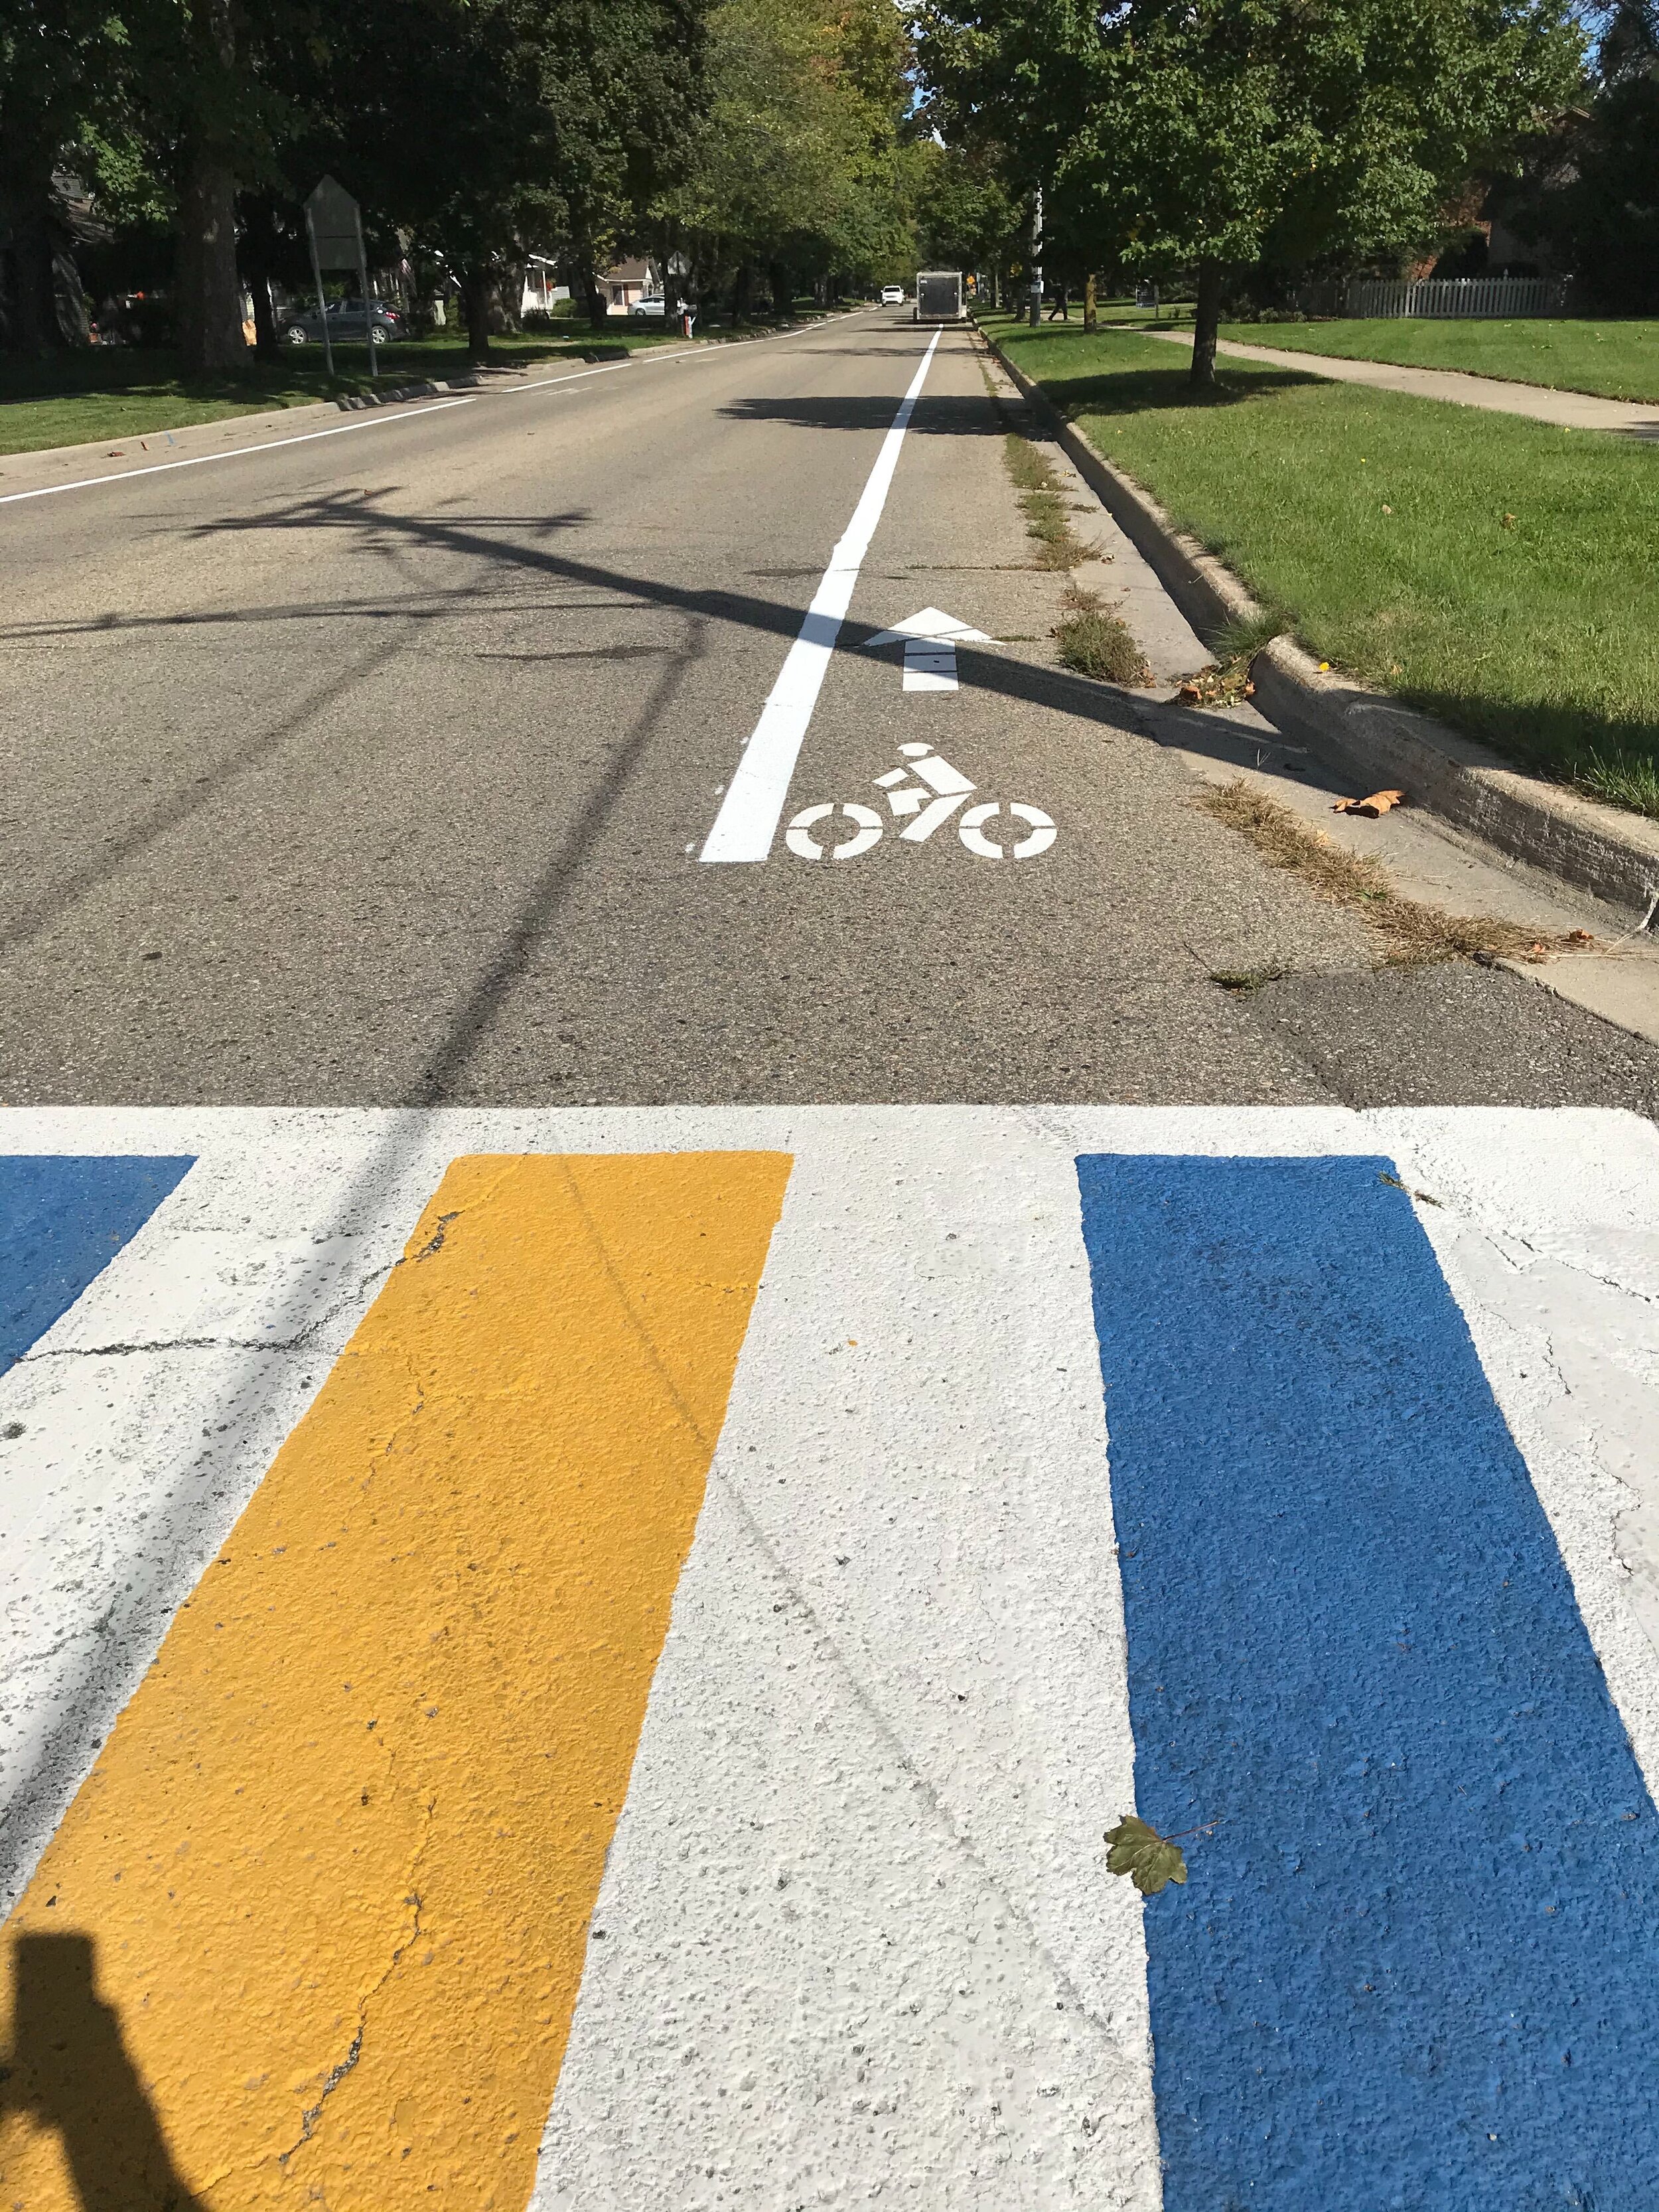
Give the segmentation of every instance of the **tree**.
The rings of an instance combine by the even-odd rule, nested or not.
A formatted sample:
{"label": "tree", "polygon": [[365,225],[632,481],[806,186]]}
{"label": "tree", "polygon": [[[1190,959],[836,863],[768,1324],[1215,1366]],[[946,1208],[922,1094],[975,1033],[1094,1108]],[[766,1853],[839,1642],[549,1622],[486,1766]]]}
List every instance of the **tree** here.
{"label": "tree", "polygon": [[174,291],[179,342],[186,366],[198,371],[222,371],[246,361],[237,263],[236,193],[282,181],[278,149],[300,127],[295,88],[299,57],[313,58],[322,37],[322,0],[260,0],[256,10],[236,0],[124,0],[132,108],[142,129],[148,160],[172,204],[177,241]]}
{"label": "tree", "polygon": [[1230,270],[1339,252],[1354,260],[1399,252],[1431,238],[1446,192],[1565,96],[1580,68],[1581,40],[1561,0],[1130,0],[1105,17],[1073,0],[931,0],[921,47],[925,68],[960,135],[985,134],[1015,150],[1015,185],[1041,184],[1075,230],[1092,229],[1112,259],[1156,277],[1187,267],[1198,273],[1193,381],[1212,384],[1221,297]]}
{"label": "tree", "polygon": [[125,26],[100,0],[0,0],[0,239],[9,236],[13,279],[5,337],[25,351],[37,355],[85,338],[85,319],[55,179],[66,161],[84,167],[92,158],[98,126],[111,127],[120,104],[125,43]]}
{"label": "tree", "polygon": [[1659,313],[1659,0],[1621,0],[1608,14],[1596,57],[1596,80],[1583,102],[1565,111],[1534,149],[1530,174],[1505,211],[1518,235],[1549,246],[1557,259],[1574,272],[1582,299],[1603,311],[1629,314]]}
{"label": "tree", "polygon": [[435,250],[460,283],[473,356],[486,356],[501,285],[529,250],[562,238],[591,283],[594,259],[634,222],[672,165],[699,109],[704,0],[365,0],[341,14],[331,34],[333,148],[329,166],[367,205]]}
{"label": "tree", "polygon": [[1020,225],[1023,211],[1001,179],[995,156],[983,150],[947,146],[931,136],[918,140],[911,149],[910,202],[920,264],[975,269],[994,261]]}
{"label": "tree", "polygon": [[900,19],[888,0],[721,0],[709,20],[708,112],[690,150],[684,181],[663,199],[659,211],[689,250],[705,291],[731,285],[734,313],[745,313],[756,270],[766,269],[774,294],[787,300],[795,276],[865,276],[902,256],[908,238],[899,129],[906,102],[907,46]]}

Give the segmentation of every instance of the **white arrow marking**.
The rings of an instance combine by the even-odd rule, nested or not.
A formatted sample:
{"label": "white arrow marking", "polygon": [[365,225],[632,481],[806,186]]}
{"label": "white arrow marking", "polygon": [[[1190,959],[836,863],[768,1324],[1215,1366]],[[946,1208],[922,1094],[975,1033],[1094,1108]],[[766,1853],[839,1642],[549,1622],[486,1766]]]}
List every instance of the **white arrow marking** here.
{"label": "white arrow marking", "polygon": [[893,644],[920,641],[942,644],[961,641],[990,641],[987,634],[936,608],[928,607],[918,612],[894,628],[884,631],[866,641],[864,649],[870,650]]}
{"label": "white arrow marking", "polygon": [[901,642],[904,647],[902,689],[906,691],[954,691],[957,687],[955,647],[957,641],[989,641],[986,634],[938,609],[930,606],[866,641],[866,651]]}

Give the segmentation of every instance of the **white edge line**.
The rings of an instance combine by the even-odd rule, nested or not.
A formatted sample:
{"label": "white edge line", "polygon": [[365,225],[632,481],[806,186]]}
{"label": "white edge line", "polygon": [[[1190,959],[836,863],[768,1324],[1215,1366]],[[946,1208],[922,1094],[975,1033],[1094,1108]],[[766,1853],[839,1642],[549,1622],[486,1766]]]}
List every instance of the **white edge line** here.
{"label": "white edge line", "polygon": [[[510,397],[612,373],[634,364],[635,356],[628,359],[566,375],[537,380],[489,392],[472,392],[452,398],[434,400],[407,413],[378,415],[313,432],[271,440],[258,445],[204,454],[1,495],[0,506],[106,484],[127,482],[152,474],[270,452],[279,448],[396,422],[404,422],[488,398]],[[710,357],[724,352],[724,347],[706,344],[667,354],[653,353],[638,357],[647,362]],[[810,334],[826,326],[815,322],[799,331],[781,332],[753,343],[769,343]],[[22,460],[27,455],[3,457]],[[871,311],[866,308],[849,311],[854,313]]]}
{"label": "white edge line", "polygon": [[798,757],[863,562],[884,507],[902,441],[943,331],[936,329],[888,431],[844,534],[836,544],[803,622],[744,749],[702,851],[699,862],[755,863],[768,860]]}

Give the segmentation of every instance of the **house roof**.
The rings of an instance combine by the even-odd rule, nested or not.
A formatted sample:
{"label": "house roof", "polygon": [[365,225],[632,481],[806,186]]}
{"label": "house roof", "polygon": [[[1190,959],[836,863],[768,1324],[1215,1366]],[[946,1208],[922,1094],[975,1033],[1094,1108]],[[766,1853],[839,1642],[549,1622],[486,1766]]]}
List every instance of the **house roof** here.
{"label": "house roof", "polygon": [[641,258],[625,261],[604,272],[602,281],[623,282],[646,282],[651,274],[648,263]]}

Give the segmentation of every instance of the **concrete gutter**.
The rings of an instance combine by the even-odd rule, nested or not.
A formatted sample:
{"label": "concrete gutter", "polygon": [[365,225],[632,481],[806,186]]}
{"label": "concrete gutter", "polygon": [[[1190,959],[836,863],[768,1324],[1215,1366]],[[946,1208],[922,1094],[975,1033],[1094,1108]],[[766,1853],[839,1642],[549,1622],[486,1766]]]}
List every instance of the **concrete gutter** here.
{"label": "concrete gutter", "polygon": [[1325,672],[1287,636],[1279,636],[1257,653],[1251,668],[1258,708],[1283,732],[1351,769],[1371,788],[1397,786],[1456,828],[1619,907],[1645,913],[1659,893],[1659,823],[1606,805],[1516,770],[1491,749],[1347,678]]}
{"label": "concrete gutter", "polygon": [[[1369,789],[1397,786],[1453,830],[1582,889],[1622,910],[1644,915],[1659,893],[1659,823],[1600,803],[1514,768],[1495,751],[1346,676],[1325,672],[1286,635],[1275,637],[1255,655],[1251,669],[1258,708],[1279,730]],[[1201,636],[1212,637],[1232,624],[1263,624],[1269,614],[1237,577],[1060,414],[1041,387],[976,325],[977,333],[1028,400],[1042,411],[1065,452]]]}

